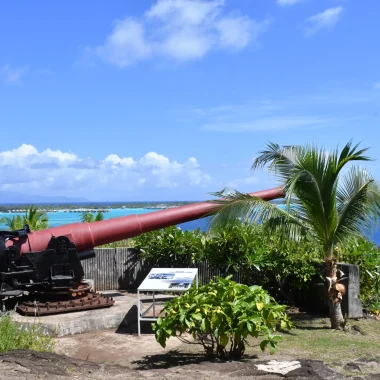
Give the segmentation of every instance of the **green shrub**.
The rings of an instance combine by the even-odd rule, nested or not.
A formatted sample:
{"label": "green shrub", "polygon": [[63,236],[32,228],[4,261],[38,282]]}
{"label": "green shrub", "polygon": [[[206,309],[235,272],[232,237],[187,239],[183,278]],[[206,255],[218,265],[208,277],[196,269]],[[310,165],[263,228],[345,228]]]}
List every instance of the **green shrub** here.
{"label": "green shrub", "polygon": [[371,311],[376,310],[380,310],[380,252],[379,248],[376,244],[365,238],[361,237],[352,240],[352,243],[346,245],[337,251],[340,263],[341,262],[358,265],[360,272],[360,298],[364,307]]}
{"label": "green shrub", "polygon": [[300,242],[294,242],[266,232],[264,227],[260,225],[242,223],[220,228],[212,228],[207,233],[203,233],[198,230],[192,231],[182,231],[176,227],[171,227],[143,234],[135,238],[133,243],[141,258],[145,260],[151,265],[159,267],[169,267],[196,266],[198,262],[207,261],[211,267],[219,270],[223,276],[242,272],[242,278],[238,281],[248,285],[255,284],[262,286],[276,296],[281,295],[282,299],[292,302],[291,292],[306,286],[317,271],[317,264],[320,260],[320,247],[305,237]]}
{"label": "green shrub", "polygon": [[146,233],[134,238],[135,247],[139,253],[140,257],[148,262],[149,264],[160,267],[172,267],[193,266],[198,259],[198,256],[201,251],[201,242],[203,234],[201,233],[199,229],[194,231],[183,231],[177,227],[173,226],[167,228]]}
{"label": "green shrub", "polygon": [[198,288],[192,288],[182,295],[166,303],[163,311],[165,318],[159,318],[153,326],[155,337],[162,347],[166,347],[166,340],[173,336],[180,336],[185,333],[189,333],[202,344],[207,354],[215,355],[223,359],[229,358],[238,359],[244,354],[247,336],[259,337],[263,336],[260,347],[263,352],[269,345],[270,353],[274,353],[277,345],[281,340],[281,336],[275,334],[276,328],[291,328],[292,324],[285,312],[285,306],[277,304],[275,300],[264,290],[258,286],[251,286],[235,283],[229,276],[224,279],[220,277],[209,283]]}
{"label": "green shrub", "polygon": [[0,312],[0,352],[6,352],[13,349],[25,349],[37,351],[53,352],[54,342],[53,338],[46,333],[43,332],[41,326],[37,324],[34,324],[30,326],[23,326],[16,323],[12,320],[12,312]]}
{"label": "green shrub", "polygon": [[125,239],[110,243],[109,243],[99,246],[99,248],[133,248],[135,244],[133,239],[131,238],[127,239]]}
{"label": "green shrub", "polygon": [[284,239],[280,236],[266,231],[265,227],[261,225],[235,224],[224,228],[212,229],[208,233],[204,250],[203,259],[208,260],[211,265],[218,268],[227,275],[241,271],[243,275],[242,282],[246,284],[258,284],[285,300],[292,303],[293,301],[291,293],[301,288],[306,288],[318,269],[317,265],[321,262],[320,254],[321,250],[317,244],[306,237],[297,242],[288,239]]}
{"label": "green shrub", "polygon": [[[321,248],[316,242],[305,236],[296,242],[273,233],[268,233],[263,225],[241,223],[221,228],[213,228],[205,233],[198,231],[182,231],[175,226],[143,234],[135,238],[120,242],[113,243],[107,247],[133,246],[137,249],[139,256],[153,266],[162,267],[183,267],[196,266],[198,262],[206,261],[214,268],[220,270],[223,277],[231,274],[242,273],[241,282],[248,285],[253,284],[259,285],[269,291],[271,295],[282,302],[293,303],[305,298],[305,294],[300,291],[308,288],[319,275],[322,261]],[[338,261],[358,265],[361,273],[360,281],[361,291],[361,299],[365,308],[378,310],[380,303],[380,255],[379,248],[372,242],[364,238],[358,238],[341,248],[342,253],[338,257]]]}
{"label": "green shrub", "polygon": [[202,259],[208,260],[211,266],[216,267],[227,274],[231,274],[240,270],[241,268],[250,270],[255,269],[259,270],[265,265],[266,255],[266,248],[263,243],[264,239],[261,226],[246,224],[236,224],[218,228],[213,228],[206,234],[202,248]]}

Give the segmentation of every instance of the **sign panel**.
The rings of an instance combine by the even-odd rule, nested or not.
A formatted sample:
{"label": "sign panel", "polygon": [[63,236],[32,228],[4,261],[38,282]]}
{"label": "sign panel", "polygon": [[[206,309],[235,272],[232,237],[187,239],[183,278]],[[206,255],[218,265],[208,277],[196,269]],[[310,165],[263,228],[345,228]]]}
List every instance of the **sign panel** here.
{"label": "sign panel", "polygon": [[153,268],[149,273],[140,286],[137,290],[144,291],[184,291],[190,288],[193,281],[198,272],[198,268]]}

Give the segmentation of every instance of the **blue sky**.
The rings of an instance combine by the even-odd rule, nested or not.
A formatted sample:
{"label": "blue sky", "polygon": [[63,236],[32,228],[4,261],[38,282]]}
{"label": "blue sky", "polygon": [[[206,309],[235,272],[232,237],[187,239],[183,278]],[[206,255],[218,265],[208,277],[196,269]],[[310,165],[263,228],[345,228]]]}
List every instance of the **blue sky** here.
{"label": "blue sky", "polygon": [[366,165],[380,181],[380,145],[378,128],[380,121],[380,52],[378,48],[380,4],[378,0],[218,0],[99,1],[3,1],[0,5],[0,125],[3,138],[0,150],[0,190],[46,195],[80,196],[92,200],[201,200],[210,198],[209,194],[227,186],[243,191],[259,190],[277,185],[266,171],[254,172],[250,170],[253,159],[269,140],[282,144],[319,143],[329,149],[343,145],[350,139],[372,148],[368,152],[376,161]]}

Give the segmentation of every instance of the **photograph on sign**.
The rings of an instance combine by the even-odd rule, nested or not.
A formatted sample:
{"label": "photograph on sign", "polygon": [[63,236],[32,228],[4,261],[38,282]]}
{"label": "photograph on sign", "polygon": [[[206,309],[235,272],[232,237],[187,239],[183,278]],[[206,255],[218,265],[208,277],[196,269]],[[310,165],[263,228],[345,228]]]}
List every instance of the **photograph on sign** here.
{"label": "photograph on sign", "polygon": [[171,283],[169,286],[169,288],[188,288],[190,284],[191,283]]}
{"label": "photograph on sign", "polygon": [[153,268],[138,289],[143,290],[143,289],[152,290],[164,290],[168,289],[177,290],[184,290],[189,289],[197,273],[197,268]]}
{"label": "photograph on sign", "polygon": [[148,279],[171,279],[176,275],[173,273],[153,273],[148,276]]}

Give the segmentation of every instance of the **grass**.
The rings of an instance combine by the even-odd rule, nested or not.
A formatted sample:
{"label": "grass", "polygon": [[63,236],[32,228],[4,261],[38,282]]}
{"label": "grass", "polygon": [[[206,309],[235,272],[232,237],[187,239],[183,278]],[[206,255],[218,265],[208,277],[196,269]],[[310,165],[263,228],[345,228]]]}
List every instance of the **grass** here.
{"label": "grass", "polygon": [[289,331],[282,331],[281,333],[283,340],[279,345],[275,354],[270,356],[268,352],[261,352],[255,339],[248,339],[252,347],[247,347],[246,354],[251,355],[256,355],[261,358],[284,360],[291,358],[304,359],[322,360],[329,366],[343,365],[356,359],[364,358],[380,360],[380,321],[373,318],[362,319],[358,320],[348,320],[347,326],[347,331],[339,331],[330,329],[330,322],[328,318],[314,318],[310,316],[301,314],[291,317],[295,327]]}
{"label": "grass", "polygon": [[[282,342],[280,342],[274,355],[270,355],[269,350],[262,352],[259,346],[261,339],[256,339],[252,337],[247,338],[249,345],[246,345],[245,358],[254,357],[265,360],[288,360],[305,359],[320,360],[332,367],[339,366],[343,366],[348,362],[363,358],[372,359],[377,359],[380,363],[380,321],[373,318],[362,319],[358,320],[348,320],[347,327],[347,331],[339,331],[330,329],[330,320],[327,318],[317,318],[301,313],[290,316],[294,324],[294,328],[288,331],[282,331],[279,333],[282,337]],[[201,354],[203,351],[201,347],[197,345],[185,344],[180,347],[188,352]]]}
{"label": "grass", "polygon": [[36,323],[30,326],[23,326],[13,321],[12,316],[13,311],[9,312],[0,312],[0,352],[5,352],[16,349],[24,349],[48,352],[52,352],[54,347],[54,339],[45,332],[43,331],[42,326]]}

